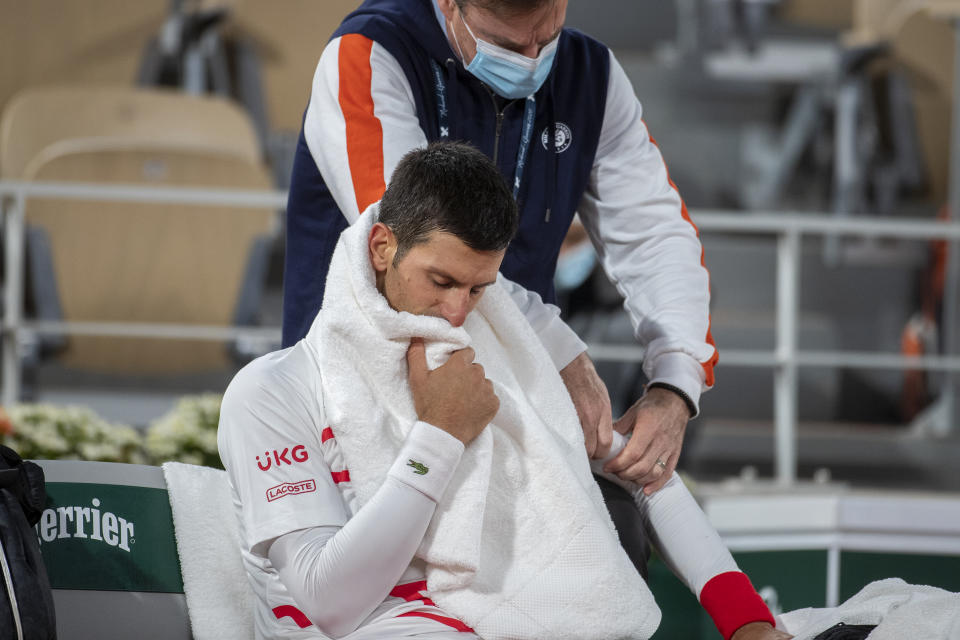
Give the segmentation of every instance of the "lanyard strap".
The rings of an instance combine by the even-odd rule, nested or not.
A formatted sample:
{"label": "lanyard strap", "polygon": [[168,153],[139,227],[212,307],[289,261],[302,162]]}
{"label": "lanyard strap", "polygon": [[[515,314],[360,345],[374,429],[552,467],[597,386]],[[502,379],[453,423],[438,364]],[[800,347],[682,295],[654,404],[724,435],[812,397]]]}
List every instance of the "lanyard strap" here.
{"label": "lanyard strap", "polygon": [[435,93],[438,115],[439,135],[441,139],[449,139],[449,114],[446,101],[446,87],[441,67],[435,60],[431,59],[431,63],[433,72],[435,87]]}
{"label": "lanyard strap", "polygon": [[518,150],[516,168],[513,189],[513,196],[516,201],[527,158],[529,147],[532,139],[536,109],[535,97],[530,96],[525,100],[524,115],[520,143]]}
{"label": "lanyard strap", "polygon": [[[512,187],[514,200],[517,198],[522,179],[533,134],[536,106],[535,98],[531,95],[525,99],[524,114],[520,142],[518,149],[515,174]],[[448,140],[450,136],[449,119],[449,111],[447,105],[447,89],[442,68],[436,61],[431,59],[435,88],[435,92],[438,116],[438,122],[439,138]]]}

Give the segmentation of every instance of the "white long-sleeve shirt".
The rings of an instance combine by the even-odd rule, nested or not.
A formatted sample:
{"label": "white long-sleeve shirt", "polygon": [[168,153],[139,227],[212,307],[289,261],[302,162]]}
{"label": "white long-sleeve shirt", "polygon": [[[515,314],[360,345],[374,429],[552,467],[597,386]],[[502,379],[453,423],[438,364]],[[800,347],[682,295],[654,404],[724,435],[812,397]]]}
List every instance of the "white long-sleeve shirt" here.
{"label": "white long-sleeve shirt", "polygon": [[[327,424],[323,402],[323,375],[304,340],[291,348],[261,357],[244,368],[229,385],[221,409],[218,443],[239,518],[242,559],[257,600],[255,616],[257,637],[305,640],[330,637],[363,640],[382,638],[463,639],[473,637],[470,629],[435,606],[426,587],[424,565],[413,558],[437,505],[465,450],[460,440],[424,422],[414,424],[383,485],[361,509],[334,434]],[[677,476],[651,498],[632,490],[662,556],[702,603],[721,628],[736,628],[749,621],[764,619],[765,607]],[[410,473],[409,460],[416,460],[431,469],[429,474]]]}

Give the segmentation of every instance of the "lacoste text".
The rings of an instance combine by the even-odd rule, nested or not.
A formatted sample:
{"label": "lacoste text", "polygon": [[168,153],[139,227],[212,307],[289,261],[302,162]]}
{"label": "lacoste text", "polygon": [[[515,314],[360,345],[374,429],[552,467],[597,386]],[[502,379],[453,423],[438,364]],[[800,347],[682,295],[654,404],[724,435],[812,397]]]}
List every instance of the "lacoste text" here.
{"label": "lacoste text", "polygon": [[281,498],[288,495],[294,495],[316,491],[316,484],[314,479],[292,483],[285,483],[272,487],[266,491],[266,495],[268,502]]}

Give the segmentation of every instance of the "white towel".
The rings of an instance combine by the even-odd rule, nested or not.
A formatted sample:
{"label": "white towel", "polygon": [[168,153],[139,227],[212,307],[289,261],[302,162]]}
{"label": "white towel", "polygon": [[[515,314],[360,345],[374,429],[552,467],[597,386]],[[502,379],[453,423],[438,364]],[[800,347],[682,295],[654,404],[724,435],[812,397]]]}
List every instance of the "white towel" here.
{"label": "white towel", "polygon": [[898,578],[891,578],[873,582],[838,607],[801,609],[782,614],[778,625],[794,635],[796,640],[810,640],[823,631],[841,622],[853,625],[878,625],[869,635],[870,640],[901,640],[912,639],[935,640],[960,640],[960,595],[930,586],[911,585]]}
{"label": "white towel", "polygon": [[378,212],[375,204],[340,239],[331,262],[323,307],[306,339],[319,359],[326,416],[337,438],[361,504],[367,502],[381,484],[417,417],[407,380],[406,352],[412,336],[425,338],[429,367],[442,365],[453,350],[472,345],[500,400],[500,410],[492,423],[467,449],[416,555],[427,562],[427,584],[437,605],[466,622],[487,640],[561,638],[582,639],[649,638],[659,624],[660,613],[648,589],[621,548],[590,469],[576,412],[552,361],[524,317],[499,282],[489,288],[462,328],[454,328],[443,319],[395,312],[377,291],[366,240]]}
{"label": "white towel", "polygon": [[254,596],[237,550],[240,546],[237,519],[225,471],[182,463],[168,462],[162,465],[172,510],[176,540],[193,638],[197,640],[235,640],[254,637]]}

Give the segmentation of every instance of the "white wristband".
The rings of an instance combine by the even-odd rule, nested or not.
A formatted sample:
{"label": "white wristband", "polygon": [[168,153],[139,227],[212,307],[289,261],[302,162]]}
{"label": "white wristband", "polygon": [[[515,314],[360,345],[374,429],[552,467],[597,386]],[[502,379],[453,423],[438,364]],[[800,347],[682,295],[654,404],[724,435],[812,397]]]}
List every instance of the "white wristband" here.
{"label": "white wristband", "polygon": [[459,462],[465,447],[459,439],[440,429],[422,421],[418,421],[411,430],[402,449],[390,470],[388,475],[416,489],[436,502],[440,500]]}

